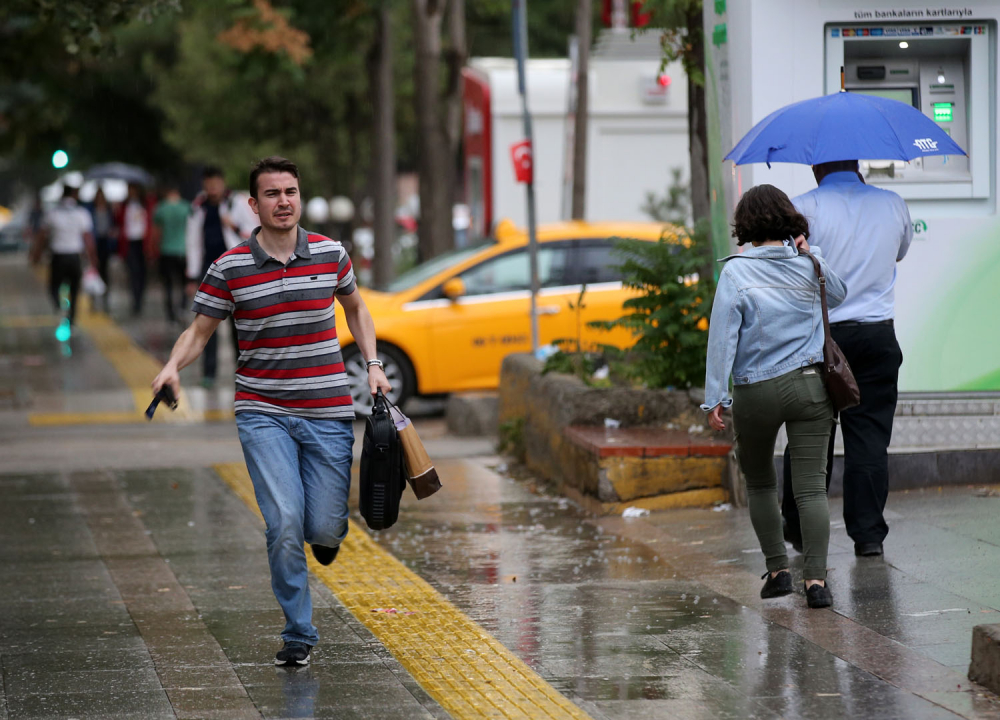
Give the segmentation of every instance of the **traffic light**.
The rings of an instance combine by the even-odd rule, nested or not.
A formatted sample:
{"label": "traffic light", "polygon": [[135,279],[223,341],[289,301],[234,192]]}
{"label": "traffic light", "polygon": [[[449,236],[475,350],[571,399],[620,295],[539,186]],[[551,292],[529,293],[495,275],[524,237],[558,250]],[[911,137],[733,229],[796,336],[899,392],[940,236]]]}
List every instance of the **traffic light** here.
{"label": "traffic light", "polygon": [[59,149],[53,153],[51,161],[53,167],[57,169],[63,169],[69,164],[69,156],[67,152],[61,149]]}

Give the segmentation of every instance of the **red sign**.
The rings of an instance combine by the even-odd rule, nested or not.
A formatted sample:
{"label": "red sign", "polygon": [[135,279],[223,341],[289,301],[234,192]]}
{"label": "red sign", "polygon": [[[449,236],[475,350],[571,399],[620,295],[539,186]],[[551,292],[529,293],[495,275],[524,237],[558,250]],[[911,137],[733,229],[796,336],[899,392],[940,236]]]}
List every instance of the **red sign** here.
{"label": "red sign", "polygon": [[517,182],[531,184],[533,181],[533,155],[530,141],[525,140],[511,145],[511,154],[515,176]]}

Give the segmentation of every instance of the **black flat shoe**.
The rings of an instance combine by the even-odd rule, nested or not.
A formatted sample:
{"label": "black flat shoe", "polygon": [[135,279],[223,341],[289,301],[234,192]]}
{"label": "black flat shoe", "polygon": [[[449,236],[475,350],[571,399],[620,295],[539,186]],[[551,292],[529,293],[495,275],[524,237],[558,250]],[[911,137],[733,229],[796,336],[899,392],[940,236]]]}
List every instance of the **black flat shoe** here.
{"label": "black flat shoe", "polygon": [[779,571],[776,576],[772,576],[770,572],[765,573],[762,577],[766,581],[760,592],[760,598],[765,599],[783,596],[793,592],[791,576],[788,570]]}
{"label": "black flat shoe", "polygon": [[855,543],[855,555],[861,557],[874,557],[883,555],[883,545],[879,542],[874,542],[870,543]]}
{"label": "black flat shoe", "polygon": [[805,590],[808,607],[813,609],[826,608],[832,606],[832,593],[828,585],[823,586],[814,584]]}
{"label": "black flat shoe", "polygon": [[339,545],[335,547],[330,547],[314,544],[310,546],[315,559],[322,565],[327,566],[333,562],[339,553]]}

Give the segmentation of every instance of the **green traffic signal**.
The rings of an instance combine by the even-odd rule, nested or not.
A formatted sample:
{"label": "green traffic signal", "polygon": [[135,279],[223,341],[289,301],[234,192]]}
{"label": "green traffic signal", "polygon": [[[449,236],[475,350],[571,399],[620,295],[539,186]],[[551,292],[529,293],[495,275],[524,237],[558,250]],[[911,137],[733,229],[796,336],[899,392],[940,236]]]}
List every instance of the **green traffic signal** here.
{"label": "green traffic signal", "polygon": [[69,155],[63,150],[58,150],[53,153],[51,161],[54,168],[59,169],[65,168],[69,162]]}

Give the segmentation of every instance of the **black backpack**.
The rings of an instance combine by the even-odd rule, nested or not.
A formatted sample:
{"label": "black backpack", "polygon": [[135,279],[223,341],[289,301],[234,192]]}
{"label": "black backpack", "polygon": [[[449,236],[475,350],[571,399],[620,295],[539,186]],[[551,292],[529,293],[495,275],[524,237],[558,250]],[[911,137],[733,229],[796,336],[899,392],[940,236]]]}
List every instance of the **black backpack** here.
{"label": "black backpack", "polygon": [[372,413],[367,419],[360,464],[360,511],[370,529],[381,530],[389,528],[397,521],[401,496],[406,485],[406,477],[402,446],[393,420],[389,412],[389,404],[380,390],[374,402]]}

